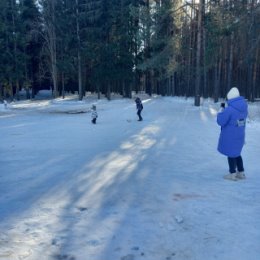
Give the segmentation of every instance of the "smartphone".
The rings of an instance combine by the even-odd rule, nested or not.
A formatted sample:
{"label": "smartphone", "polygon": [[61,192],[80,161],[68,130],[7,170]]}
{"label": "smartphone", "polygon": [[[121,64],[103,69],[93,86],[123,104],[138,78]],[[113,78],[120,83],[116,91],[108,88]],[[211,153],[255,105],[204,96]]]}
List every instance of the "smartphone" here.
{"label": "smartphone", "polygon": [[221,107],[224,108],[225,108],[225,103],[223,103],[225,102],[221,103]]}

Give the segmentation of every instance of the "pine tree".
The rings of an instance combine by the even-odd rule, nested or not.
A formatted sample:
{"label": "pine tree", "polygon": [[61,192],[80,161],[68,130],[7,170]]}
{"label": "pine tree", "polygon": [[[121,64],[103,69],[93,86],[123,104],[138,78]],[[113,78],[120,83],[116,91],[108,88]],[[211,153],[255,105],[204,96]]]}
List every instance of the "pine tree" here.
{"label": "pine tree", "polygon": [[52,86],[53,92],[53,96],[55,99],[58,95],[58,80],[57,57],[57,25],[56,21],[57,7],[57,0],[40,0],[39,3],[41,7],[42,27],[43,25],[42,33],[42,37],[44,42],[43,46],[42,55],[44,55],[40,58],[46,60],[48,70],[51,76],[53,87]]}
{"label": "pine tree", "polygon": [[22,48],[23,38],[21,27],[21,20],[18,3],[14,0],[9,0],[7,1],[1,1],[0,24],[0,38],[2,51],[1,54],[1,60],[2,70],[0,78],[1,78],[2,92],[5,96],[12,98],[14,97],[14,92],[19,93],[19,81],[23,75],[23,57],[24,53]]}
{"label": "pine tree", "polygon": [[40,56],[41,44],[39,39],[40,21],[39,19],[40,15],[38,8],[37,8],[35,0],[25,0],[18,2],[20,3],[19,7],[22,24],[21,30],[22,30],[23,39],[21,39],[21,42],[24,53],[23,59],[24,69],[23,84],[27,91],[27,97],[29,97],[29,88],[33,89],[32,90],[32,98],[36,93],[37,89],[39,88],[40,80],[39,70]]}

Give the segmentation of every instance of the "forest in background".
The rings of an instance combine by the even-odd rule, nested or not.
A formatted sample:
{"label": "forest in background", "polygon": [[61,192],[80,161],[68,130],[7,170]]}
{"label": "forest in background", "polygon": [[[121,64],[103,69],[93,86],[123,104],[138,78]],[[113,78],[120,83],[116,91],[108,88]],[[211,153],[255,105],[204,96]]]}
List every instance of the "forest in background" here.
{"label": "forest in background", "polygon": [[110,100],[112,92],[130,98],[133,91],[170,96],[179,96],[194,97],[194,105],[199,106],[201,97],[213,98],[216,103],[219,98],[223,98],[231,87],[238,87],[242,95],[252,102],[260,97],[260,0],[99,0],[0,0],[0,99],[20,100],[19,93],[21,89],[25,90],[28,98],[33,98],[40,89],[52,89],[53,97],[64,96],[69,92],[78,94],[81,101],[86,92],[95,92],[99,97],[102,93]]}

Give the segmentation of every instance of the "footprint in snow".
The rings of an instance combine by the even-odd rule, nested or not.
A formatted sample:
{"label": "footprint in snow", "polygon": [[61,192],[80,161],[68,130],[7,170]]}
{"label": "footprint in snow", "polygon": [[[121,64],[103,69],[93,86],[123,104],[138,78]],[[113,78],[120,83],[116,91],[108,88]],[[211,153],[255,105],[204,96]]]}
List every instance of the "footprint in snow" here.
{"label": "footprint in snow", "polygon": [[73,256],[68,255],[64,254],[65,255],[57,254],[59,255],[55,255],[54,258],[56,260],[75,260],[77,259]]}
{"label": "footprint in snow", "polygon": [[81,212],[87,211],[89,209],[85,207],[78,207],[77,209]]}
{"label": "footprint in snow", "polygon": [[124,256],[119,259],[122,260],[134,260],[135,256],[134,258],[134,255],[130,254],[125,256]]}

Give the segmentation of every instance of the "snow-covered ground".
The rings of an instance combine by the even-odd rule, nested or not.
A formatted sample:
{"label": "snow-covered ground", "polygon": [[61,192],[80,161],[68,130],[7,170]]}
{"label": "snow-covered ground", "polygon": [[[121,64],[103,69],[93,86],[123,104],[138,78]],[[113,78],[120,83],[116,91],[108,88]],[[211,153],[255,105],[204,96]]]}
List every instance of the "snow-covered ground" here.
{"label": "snow-covered ground", "polygon": [[[216,114],[220,106],[206,99],[200,107],[193,107],[193,100],[181,98],[143,97],[144,110],[143,112],[144,122],[137,122],[134,100],[120,99],[110,101],[88,98],[80,102],[73,99],[55,100],[22,101],[9,104],[6,110],[0,103],[0,260],[185,260],[260,260],[260,172],[259,168],[260,142],[260,104],[249,104],[250,112],[247,128],[246,144],[243,151],[243,155],[247,179],[235,182],[224,180],[222,176],[228,172],[227,159],[216,151],[220,128],[216,125]],[[91,124],[90,107],[94,102],[97,106],[99,115],[96,126]]]}

